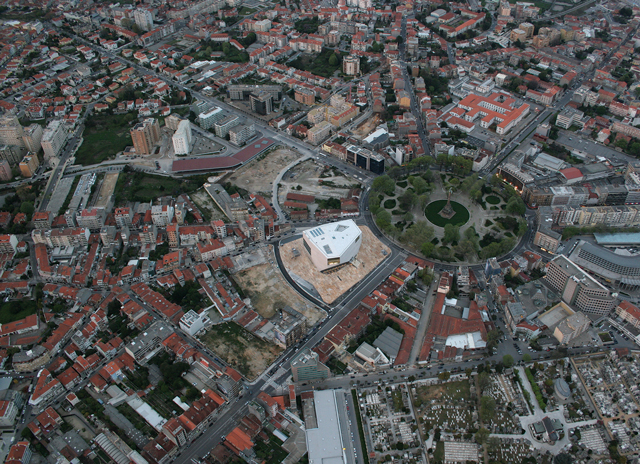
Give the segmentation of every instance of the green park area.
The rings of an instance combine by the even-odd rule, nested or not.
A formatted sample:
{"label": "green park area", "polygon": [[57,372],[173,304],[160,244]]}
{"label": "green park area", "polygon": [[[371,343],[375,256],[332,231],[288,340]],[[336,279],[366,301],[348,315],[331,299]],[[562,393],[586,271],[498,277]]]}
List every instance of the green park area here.
{"label": "green park area", "polygon": [[336,70],[340,69],[341,65],[341,60],[340,53],[330,49],[323,49],[320,54],[316,55],[308,54],[302,54],[288,64],[292,67],[324,77],[331,77]]}
{"label": "green park area", "polygon": [[598,335],[602,342],[605,343],[609,343],[613,341],[612,338],[609,333],[605,332],[599,332]]}
{"label": "green park area", "polygon": [[[476,262],[503,255],[513,248],[527,230],[527,221],[523,218],[526,207],[518,192],[495,176],[483,178],[469,172],[470,167],[456,157],[439,157],[435,160],[425,157],[419,157],[404,166],[390,168],[385,175],[377,177],[373,182],[369,199],[369,209],[379,229],[404,247],[427,258],[447,262]],[[452,215],[440,214],[447,204],[450,193]],[[431,168],[434,164],[440,166],[439,172],[432,172]]]}
{"label": "green park area", "polygon": [[463,205],[457,202],[453,201],[450,202],[452,208],[455,213],[451,218],[441,216],[440,213],[447,204],[447,200],[438,200],[428,204],[425,210],[425,215],[430,222],[439,227],[444,227],[448,224],[455,226],[460,226],[466,224],[470,217],[469,212]]}
{"label": "green park area", "polygon": [[120,205],[130,201],[148,202],[165,195],[177,196],[183,193],[190,193],[201,187],[207,176],[195,176],[184,179],[155,175],[147,173],[125,169],[120,175],[115,190],[115,205]]}
{"label": "green park area", "polygon": [[128,146],[133,145],[130,135],[131,123],[137,119],[134,113],[128,113],[121,115],[109,115],[105,114],[93,115],[85,121],[85,129],[82,136],[83,140],[82,144],[75,155],[77,164],[86,165],[98,164],[106,160],[114,158],[117,153],[122,151]]}
{"label": "green park area", "polygon": [[0,324],[5,324],[19,320],[36,313],[37,307],[36,301],[32,300],[12,300],[3,303],[0,307]]}

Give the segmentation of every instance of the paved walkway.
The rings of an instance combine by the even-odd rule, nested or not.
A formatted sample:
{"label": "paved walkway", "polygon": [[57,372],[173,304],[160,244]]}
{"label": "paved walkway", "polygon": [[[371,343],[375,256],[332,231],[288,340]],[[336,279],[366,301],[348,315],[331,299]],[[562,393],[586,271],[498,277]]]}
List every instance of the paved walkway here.
{"label": "paved walkway", "polygon": [[272,185],[273,189],[272,196],[272,201],[273,207],[277,214],[280,221],[285,222],[286,220],[285,216],[280,207],[278,197],[278,186],[281,181],[284,174],[298,164],[313,157],[306,155],[292,162],[285,167],[279,172]]}

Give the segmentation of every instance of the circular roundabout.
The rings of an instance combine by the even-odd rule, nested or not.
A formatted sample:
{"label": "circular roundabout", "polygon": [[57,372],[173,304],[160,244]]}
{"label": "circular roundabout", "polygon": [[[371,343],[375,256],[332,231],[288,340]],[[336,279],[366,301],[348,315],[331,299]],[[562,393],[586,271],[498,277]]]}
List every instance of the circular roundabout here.
{"label": "circular roundabout", "polygon": [[453,215],[442,215],[441,213],[447,205],[447,200],[437,200],[427,204],[425,211],[425,215],[429,222],[439,227],[444,227],[448,224],[451,224],[455,226],[460,226],[466,224],[469,220],[470,214],[466,207],[455,201],[450,201],[450,205],[453,213]]}

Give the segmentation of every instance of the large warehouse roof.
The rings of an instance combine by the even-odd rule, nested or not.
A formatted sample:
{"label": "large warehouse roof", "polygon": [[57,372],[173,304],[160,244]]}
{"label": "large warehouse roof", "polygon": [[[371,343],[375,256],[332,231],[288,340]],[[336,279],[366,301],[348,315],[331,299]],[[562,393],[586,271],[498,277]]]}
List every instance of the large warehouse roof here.
{"label": "large warehouse roof", "polygon": [[334,223],[328,223],[312,229],[305,231],[304,234],[307,240],[315,245],[327,258],[340,257],[343,253],[351,244],[359,239],[361,235],[361,231],[354,221],[350,219]]}
{"label": "large warehouse roof", "polygon": [[[347,443],[343,443],[341,429],[345,426],[341,423],[337,408],[338,407],[335,395],[335,391],[332,390],[314,391],[315,410],[317,418],[317,428],[307,429],[306,437],[310,463],[329,464],[346,464],[344,447]],[[340,406],[344,409],[344,403]]]}
{"label": "large warehouse roof", "polygon": [[210,171],[228,169],[239,165],[248,161],[275,143],[271,138],[262,138],[250,143],[243,149],[233,155],[229,156],[203,157],[191,159],[177,160],[173,162],[172,169],[173,172],[183,172]]}

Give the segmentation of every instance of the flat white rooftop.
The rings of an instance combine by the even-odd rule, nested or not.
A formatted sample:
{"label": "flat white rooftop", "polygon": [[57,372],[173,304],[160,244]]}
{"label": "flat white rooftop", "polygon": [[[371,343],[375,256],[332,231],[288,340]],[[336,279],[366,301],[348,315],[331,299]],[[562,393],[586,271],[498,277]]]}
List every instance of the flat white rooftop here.
{"label": "flat white rooftop", "polygon": [[341,431],[342,426],[337,410],[338,406],[334,390],[314,391],[315,410],[317,419],[317,428],[307,430],[306,434],[309,462],[311,464],[346,464],[347,462]]}
{"label": "flat white rooftop", "polygon": [[307,241],[315,245],[328,259],[342,256],[352,243],[360,239],[361,235],[361,231],[354,221],[349,219],[349,220],[340,221],[335,223],[328,223],[315,228],[304,231],[304,235]]}

